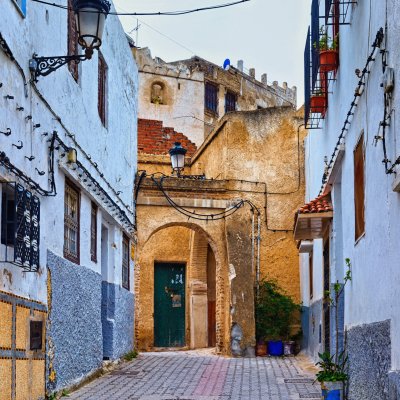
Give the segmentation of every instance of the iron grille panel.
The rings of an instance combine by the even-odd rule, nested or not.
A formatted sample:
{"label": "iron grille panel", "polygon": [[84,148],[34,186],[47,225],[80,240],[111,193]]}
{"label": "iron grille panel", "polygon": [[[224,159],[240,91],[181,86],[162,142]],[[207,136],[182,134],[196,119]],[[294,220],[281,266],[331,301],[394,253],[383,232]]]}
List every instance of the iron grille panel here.
{"label": "iron grille panel", "polygon": [[[14,203],[15,211],[13,214],[13,239],[10,243],[7,239],[7,243],[1,242],[5,245],[4,258],[3,262],[11,263],[20,267],[29,272],[36,272],[39,268],[39,252],[40,230],[40,200],[20,184],[12,182],[2,184],[3,195],[6,194],[5,198],[8,205]],[[2,229],[2,235],[10,236],[7,227],[9,230],[11,225],[8,220],[6,230]],[[7,207],[3,203],[2,207]]]}
{"label": "iron grille panel", "polygon": [[40,202],[39,197],[33,196],[31,202],[31,253],[30,257],[31,261],[31,268],[36,271],[39,269],[39,257],[40,235]]}

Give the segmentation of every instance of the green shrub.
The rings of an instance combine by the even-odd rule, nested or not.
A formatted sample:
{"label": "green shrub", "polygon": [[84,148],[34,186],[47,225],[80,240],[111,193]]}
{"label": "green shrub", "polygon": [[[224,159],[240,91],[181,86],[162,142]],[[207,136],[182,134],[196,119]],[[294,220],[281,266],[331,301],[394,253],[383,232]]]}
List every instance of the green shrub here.
{"label": "green shrub", "polygon": [[256,333],[257,339],[274,340],[285,339],[289,339],[291,326],[294,321],[296,316],[296,312],[300,311],[300,305],[294,302],[294,300],[284,292],[282,288],[273,280],[264,279],[260,283],[258,293],[255,304],[256,322]]}

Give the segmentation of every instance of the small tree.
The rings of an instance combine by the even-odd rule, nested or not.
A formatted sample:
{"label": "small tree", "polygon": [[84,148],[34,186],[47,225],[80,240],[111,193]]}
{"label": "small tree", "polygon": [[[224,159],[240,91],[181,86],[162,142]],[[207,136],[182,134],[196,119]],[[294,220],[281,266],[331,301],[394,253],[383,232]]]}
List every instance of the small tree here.
{"label": "small tree", "polygon": [[351,263],[349,258],[345,258],[345,262],[347,267],[347,270],[342,284],[337,280],[333,287],[333,293],[330,291],[325,291],[324,301],[328,304],[329,307],[334,307],[335,311],[335,328],[336,332],[335,343],[335,352],[333,356],[329,352],[319,353],[320,361],[315,365],[321,367],[321,371],[317,373],[317,380],[320,382],[327,382],[346,381],[348,377],[345,371],[348,358],[344,350],[339,353],[339,301],[347,283],[352,280],[351,267]]}

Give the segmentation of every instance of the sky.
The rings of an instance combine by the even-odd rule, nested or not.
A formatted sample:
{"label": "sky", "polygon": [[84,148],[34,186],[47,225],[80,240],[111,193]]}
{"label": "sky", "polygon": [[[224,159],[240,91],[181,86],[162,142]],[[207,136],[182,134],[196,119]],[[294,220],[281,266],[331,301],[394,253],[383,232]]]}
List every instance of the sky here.
{"label": "sky", "polygon": [[[298,106],[304,103],[303,84],[303,56],[307,30],[310,20],[311,0],[252,0],[235,6],[218,10],[205,11],[183,16],[143,16],[138,18],[130,16],[120,16],[123,27],[137,43],[138,47],[150,47],[153,57],[157,56],[168,62],[191,57],[195,54],[216,64],[222,66],[225,59],[229,58],[232,65],[236,66],[238,60],[244,60],[244,69],[255,68],[257,80],[263,73],[267,73],[269,82],[278,81],[280,85],[285,81],[289,87],[298,86]],[[120,12],[147,12],[170,11],[197,8],[226,3],[233,0],[114,0],[115,9]],[[139,23],[139,28],[136,34],[137,23]]]}

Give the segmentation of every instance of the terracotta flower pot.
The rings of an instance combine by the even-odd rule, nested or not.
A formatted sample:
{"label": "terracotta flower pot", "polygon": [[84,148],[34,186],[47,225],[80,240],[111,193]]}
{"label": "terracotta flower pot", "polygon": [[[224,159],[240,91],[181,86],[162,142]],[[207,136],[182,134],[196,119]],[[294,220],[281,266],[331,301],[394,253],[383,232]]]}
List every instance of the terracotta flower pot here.
{"label": "terracotta flower pot", "polygon": [[321,95],[323,96],[318,95],[320,96],[312,96],[310,100],[310,109],[312,113],[316,113],[325,114],[326,108],[326,100],[325,96]]}
{"label": "terracotta flower pot", "polygon": [[338,65],[338,54],[337,50],[323,50],[325,51],[320,51],[320,71],[325,72],[333,71],[337,69]]}
{"label": "terracotta flower pot", "polygon": [[267,344],[265,343],[257,343],[256,348],[256,355],[260,357],[268,355],[267,354]]}

